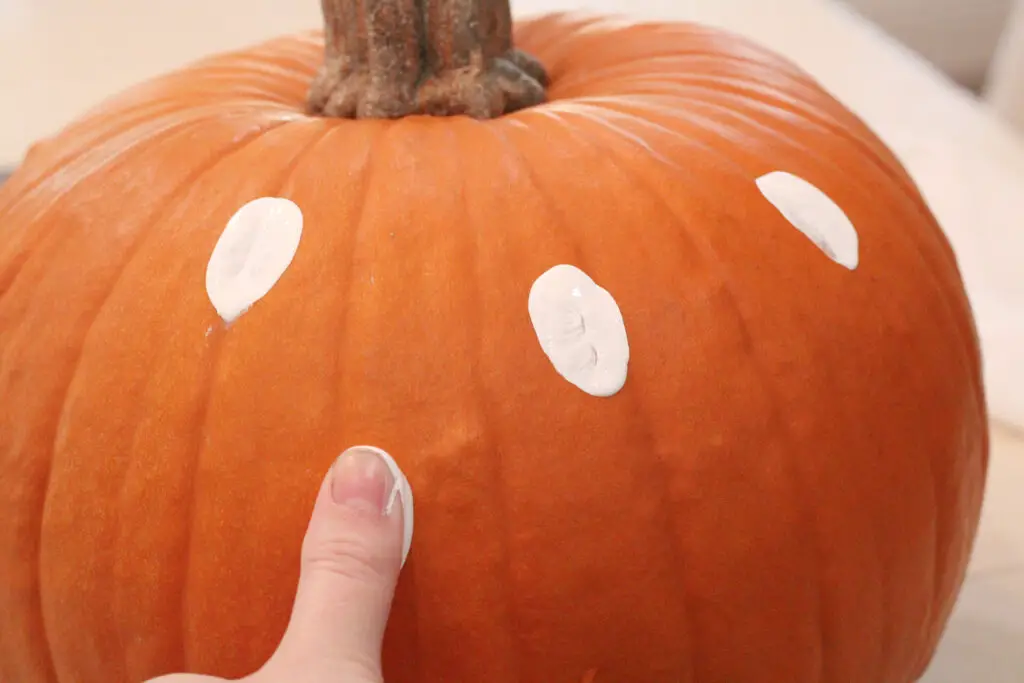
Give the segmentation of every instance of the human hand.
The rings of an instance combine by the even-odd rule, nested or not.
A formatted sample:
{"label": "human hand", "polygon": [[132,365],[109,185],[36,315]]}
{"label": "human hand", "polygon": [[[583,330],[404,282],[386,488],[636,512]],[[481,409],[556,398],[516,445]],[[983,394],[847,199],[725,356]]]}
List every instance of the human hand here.
{"label": "human hand", "polygon": [[[302,547],[299,585],[290,621],[278,649],[261,669],[241,680],[247,683],[383,683],[381,668],[381,647],[397,580],[412,536],[412,495],[404,476],[388,455],[370,447],[355,447],[341,454],[321,486]],[[191,674],[172,674],[153,679],[146,683],[216,683],[225,679]]]}

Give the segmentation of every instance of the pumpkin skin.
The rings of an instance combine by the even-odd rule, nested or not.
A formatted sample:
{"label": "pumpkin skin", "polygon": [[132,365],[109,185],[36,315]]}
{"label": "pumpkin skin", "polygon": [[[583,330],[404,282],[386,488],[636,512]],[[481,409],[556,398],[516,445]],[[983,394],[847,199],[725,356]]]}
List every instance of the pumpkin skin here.
{"label": "pumpkin skin", "polygon": [[[388,683],[656,683],[909,683],[920,676],[934,652],[962,581],[978,523],[987,463],[986,416],[976,334],[953,252],[905,170],[865,125],[794,65],[739,37],[692,25],[632,25],[557,15],[518,24],[515,40],[550,69],[550,103],[492,120],[412,117],[395,121],[330,120],[302,114],[303,97],[323,54],[320,33],[291,36],[198,63],[122,94],[35,148],[0,193],[0,680],[24,683],[123,683],[178,670],[239,677],[258,668],[281,638],[295,593],[300,543],[320,480],[337,453],[352,443],[373,443],[395,454],[416,493],[416,536],[396,596],[383,657]],[[616,296],[632,351],[626,385],[610,399],[588,396],[557,375],[538,344],[525,305],[533,279],[558,262],[576,264]],[[243,204],[262,195],[288,197],[302,209],[306,224],[296,258],[272,291],[228,327],[213,310],[203,285],[206,262],[229,217]],[[759,194],[754,179],[779,168],[809,180],[841,206],[859,231],[860,265],[851,271],[828,259]]]}

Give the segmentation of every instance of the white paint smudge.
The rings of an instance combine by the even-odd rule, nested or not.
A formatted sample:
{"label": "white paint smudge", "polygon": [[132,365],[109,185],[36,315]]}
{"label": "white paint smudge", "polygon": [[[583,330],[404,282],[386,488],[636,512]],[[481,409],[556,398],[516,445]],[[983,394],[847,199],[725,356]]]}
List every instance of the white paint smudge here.
{"label": "white paint smudge", "polygon": [[562,377],[583,391],[594,396],[607,397],[616,393],[625,385],[629,355],[629,346],[624,322],[619,307],[610,293],[598,285],[579,268],[564,264],[555,266],[537,278],[531,289],[528,300],[528,311],[542,349]]}
{"label": "white paint smudge", "polygon": [[804,179],[784,171],[773,171],[758,178],[756,183],[763,196],[795,227],[807,237],[833,261],[851,270],[857,268],[859,261],[859,241],[857,231],[843,210],[821,190]]}
{"label": "white paint smudge", "polygon": [[402,561],[403,567],[410,550],[414,527],[414,502],[410,484],[403,472],[393,457],[382,449],[376,447],[363,445],[354,447],[349,450],[360,450],[373,452],[383,460],[389,469],[395,481],[385,513],[390,513],[395,503],[397,498],[401,498],[403,510],[403,557]]}
{"label": "white paint smudge", "polygon": [[249,202],[240,208],[228,222],[210,257],[206,273],[206,287],[209,298],[220,317],[227,323],[231,323],[271,290],[290,264],[298,248],[303,226],[303,216],[300,208],[287,198],[263,197]]}

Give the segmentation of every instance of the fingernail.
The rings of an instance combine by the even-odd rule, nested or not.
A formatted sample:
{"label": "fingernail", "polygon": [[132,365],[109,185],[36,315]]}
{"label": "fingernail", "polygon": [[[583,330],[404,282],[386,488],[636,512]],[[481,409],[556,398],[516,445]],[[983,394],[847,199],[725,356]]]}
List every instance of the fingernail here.
{"label": "fingernail", "polygon": [[404,564],[410,550],[414,523],[414,504],[412,491],[408,481],[394,458],[381,449],[370,446],[355,446],[344,452],[338,459],[332,469],[331,478],[331,494],[334,501],[344,505],[354,505],[382,515],[390,515],[399,499],[402,503],[403,517],[402,522],[403,542],[402,555]]}
{"label": "fingernail", "polygon": [[331,496],[336,503],[361,509],[383,515],[393,503],[393,498],[397,492],[396,480],[388,464],[377,449],[362,447],[354,447],[344,452],[337,460],[332,469]]}

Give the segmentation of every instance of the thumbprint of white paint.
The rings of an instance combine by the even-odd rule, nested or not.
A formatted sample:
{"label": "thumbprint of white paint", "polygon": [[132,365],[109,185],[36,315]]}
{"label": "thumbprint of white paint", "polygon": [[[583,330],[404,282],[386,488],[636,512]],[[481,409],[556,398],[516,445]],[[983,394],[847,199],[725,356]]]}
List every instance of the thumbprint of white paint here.
{"label": "thumbprint of white paint", "polygon": [[206,273],[206,289],[211,302],[219,315],[227,323],[231,323],[271,290],[290,264],[298,248],[303,226],[303,216],[300,208],[290,200],[276,197],[262,197],[246,203],[229,220],[210,257]]}
{"label": "thumbprint of white paint", "polygon": [[855,269],[859,262],[859,241],[857,231],[845,213],[834,201],[818,188],[804,179],[784,171],[773,171],[758,178],[756,183],[763,196],[795,227],[807,237],[833,261],[851,270]]}
{"label": "thumbprint of white paint", "polygon": [[624,322],[618,305],[611,294],[577,267],[561,264],[549,269],[534,281],[528,300],[528,311],[540,345],[558,373],[565,379],[583,391],[593,396],[608,397],[618,392],[625,385],[629,355],[629,346]]}

